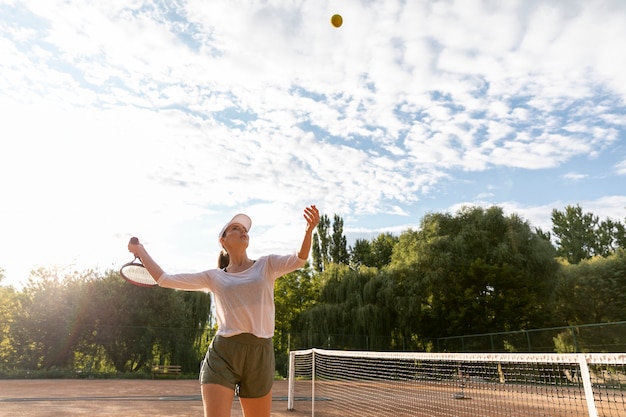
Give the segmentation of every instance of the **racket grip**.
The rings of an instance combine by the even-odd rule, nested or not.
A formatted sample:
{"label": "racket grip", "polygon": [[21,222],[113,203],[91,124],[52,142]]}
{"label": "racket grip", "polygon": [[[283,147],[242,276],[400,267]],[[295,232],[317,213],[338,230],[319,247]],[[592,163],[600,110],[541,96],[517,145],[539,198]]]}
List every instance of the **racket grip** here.
{"label": "racket grip", "polygon": [[137,244],[139,243],[139,239],[136,237],[131,237],[129,243],[132,244]]}

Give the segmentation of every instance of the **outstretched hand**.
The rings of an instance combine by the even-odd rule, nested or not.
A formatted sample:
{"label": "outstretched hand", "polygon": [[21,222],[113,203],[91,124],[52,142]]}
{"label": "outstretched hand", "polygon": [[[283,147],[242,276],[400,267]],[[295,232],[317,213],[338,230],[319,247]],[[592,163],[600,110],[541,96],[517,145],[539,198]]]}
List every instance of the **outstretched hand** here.
{"label": "outstretched hand", "polygon": [[308,259],[311,247],[312,241],[312,235],[313,231],[320,221],[320,215],[318,210],[314,204],[310,206],[305,208],[303,215],[307,223],[306,229],[304,237],[300,251],[298,253],[298,257],[304,260]]}
{"label": "outstretched hand", "polygon": [[315,227],[319,224],[320,218],[319,211],[314,204],[310,206],[305,208],[303,216],[307,222],[307,226],[306,231],[313,231]]}

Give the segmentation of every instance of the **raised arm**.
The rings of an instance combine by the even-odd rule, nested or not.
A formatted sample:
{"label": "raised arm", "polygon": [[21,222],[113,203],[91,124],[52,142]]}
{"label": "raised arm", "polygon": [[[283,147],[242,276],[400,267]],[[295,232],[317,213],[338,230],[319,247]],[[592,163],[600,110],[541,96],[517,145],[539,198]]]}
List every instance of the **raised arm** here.
{"label": "raised arm", "polygon": [[129,242],[128,246],[128,250],[133,253],[137,257],[139,257],[143,264],[146,268],[154,280],[157,281],[161,276],[164,272],[162,268],[155,262],[147,252],[142,244],[138,242],[136,244]]}
{"label": "raised arm", "polygon": [[298,256],[301,259],[308,259],[311,248],[312,242],[312,234],[315,228],[318,224],[320,219],[319,212],[315,205],[310,206],[305,208],[304,213],[304,217],[307,223],[304,238]]}

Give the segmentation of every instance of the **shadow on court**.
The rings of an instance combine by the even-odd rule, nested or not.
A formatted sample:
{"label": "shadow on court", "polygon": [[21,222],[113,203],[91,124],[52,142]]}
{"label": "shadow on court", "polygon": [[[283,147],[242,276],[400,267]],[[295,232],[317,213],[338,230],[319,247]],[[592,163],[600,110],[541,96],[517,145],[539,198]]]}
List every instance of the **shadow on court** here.
{"label": "shadow on court", "polygon": [[[0,380],[0,415],[4,417],[75,416],[123,416],[130,417],[149,416],[154,417],[203,416],[199,382],[195,380]],[[285,417],[297,417],[309,415],[305,412],[287,411],[287,381],[276,381],[273,390],[272,416]],[[243,416],[239,402],[234,400],[231,416],[236,417]]]}

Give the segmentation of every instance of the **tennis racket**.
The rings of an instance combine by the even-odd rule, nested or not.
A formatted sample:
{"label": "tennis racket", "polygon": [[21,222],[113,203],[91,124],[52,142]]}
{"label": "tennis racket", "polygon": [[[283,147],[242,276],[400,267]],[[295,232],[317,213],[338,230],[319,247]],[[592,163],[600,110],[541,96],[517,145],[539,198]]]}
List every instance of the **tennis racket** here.
{"label": "tennis racket", "polygon": [[[152,277],[142,263],[139,257],[135,257],[134,260],[123,265],[120,269],[120,273],[123,278],[130,283],[138,286],[149,287],[156,286],[157,282]],[[139,243],[139,239],[133,236],[130,240],[131,245]]]}

